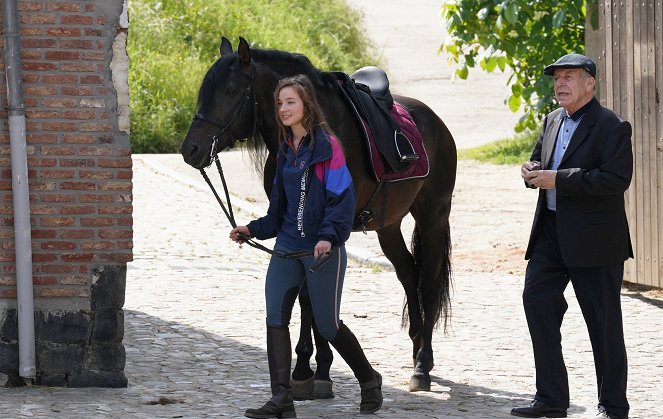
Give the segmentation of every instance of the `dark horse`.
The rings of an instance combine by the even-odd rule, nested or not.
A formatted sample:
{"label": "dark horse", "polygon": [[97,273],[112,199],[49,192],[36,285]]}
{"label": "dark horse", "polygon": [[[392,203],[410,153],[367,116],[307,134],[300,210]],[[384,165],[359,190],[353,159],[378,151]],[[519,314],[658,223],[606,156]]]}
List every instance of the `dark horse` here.
{"label": "dark horse", "polygon": [[[360,125],[338,92],[337,81],[331,74],[317,70],[305,56],[281,51],[253,49],[241,37],[237,51],[233,52],[230,42],[223,37],[220,50],[221,56],[208,71],[199,90],[198,112],[181,147],[185,162],[197,169],[208,167],[212,155],[231,146],[238,140],[248,138],[254,152],[263,150],[258,168],[264,163],[264,183],[266,192],[271,188],[278,140],[273,93],[279,79],[304,73],[313,81],[318,99],[330,125],[343,145],[358,197],[357,215],[366,207],[378,184],[372,171]],[[421,133],[430,162],[429,176],[423,178],[392,183],[385,193],[378,193],[373,202],[374,208],[385,208],[385,212],[367,224],[366,229],[376,230],[383,253],[393,265],[407,297],[403,310],[403,326],[409,321],[409,335],[413,344],[414,372],[410,382],[410,391],[430,390],[430,372],[433,366],[432,332],[441,320],[446,327],[450,304],[451,269],[450,260],[451,244],[449,218],[457,164],[455,142],[445,124],[429,107],[416,99],[394,96],[410,113]],[[307,368],[312,352],[310,335],[312,315],[309,309],[307,319],[302,308],[302,332],[296,351],[299,357],[293,374],[295,378],[300,367]],[[412,237],[412,253],[408,249],[401,231],[402,220],[410,212],[416,223]]]}

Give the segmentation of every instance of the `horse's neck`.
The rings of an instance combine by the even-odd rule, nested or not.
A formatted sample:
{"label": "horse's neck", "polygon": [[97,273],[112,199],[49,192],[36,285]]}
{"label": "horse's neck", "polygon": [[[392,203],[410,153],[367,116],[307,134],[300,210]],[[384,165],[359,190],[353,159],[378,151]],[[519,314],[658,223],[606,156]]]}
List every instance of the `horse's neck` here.
{"label": "horse's neck", "polygon": [[257,75],[256,84],[257,99],[260,109],[260,119],[261,117],[260,129],[263,140],[270,154],[276,154],[278,147],[278,141],[279,131],[275,119],[276,115],[274,105],[273,93],[279,80],[286,77],[290,77],[299,74],[309,74],[314,71],[311,67],[297,61],[288,60],[287,57],[266,59],[266,57],[257,56],[255,59]]}
{"label": "horse's neck", "polygon": [[317,96],[330,126],[337,135],[346,148],[355,147],[354,143],[361,133],[357,132],[357,125],[353,122],[354,115],[335,89],[333,84],[320,83],[320,76],[316,69],[305,63],[283,57],[268,60],[263,57],[256,57],[256,67],[258,74],[256,89],[258,93],[258,100],[261,111],[261,134],[268,151],[275,154],[278,147],[278,130],[275,119],[273,92],[279,80],[286,77],[290,77],[299,74],[306,74],[313,79]]}
{"label": "horse's neck", "polygon": [[309,76],[318,71],[308,63],[304,61],[301,61],[288,55],[273,56],[257,53],[254,57],[254,62],[267,73],[271,73],[270,78],[275,78],[277,82],[282,78],[294,76],[300,74],[305,74]]}

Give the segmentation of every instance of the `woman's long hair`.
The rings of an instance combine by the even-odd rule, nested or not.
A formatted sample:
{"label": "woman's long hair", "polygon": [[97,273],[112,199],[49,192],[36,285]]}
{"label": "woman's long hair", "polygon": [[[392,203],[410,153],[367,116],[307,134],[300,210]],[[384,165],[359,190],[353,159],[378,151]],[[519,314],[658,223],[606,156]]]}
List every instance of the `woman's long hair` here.
{"label": "woman's long hair", "polygon": [[318,101],[312,84],[309,78],[305,74],[300,74],[287,78],[281,79],[277,85],[274,93],[275,115],[279,131],[279,142],[292,136],[291,129],[282,124],[279,114],[279,109],[278,102],[280,91],[286,87],[292,87],[302,100],[303,104],[303,114],[302,125],[311,138],[310,144],[310,148],[313,149],[315,141],[315,131],[318,126],[328,134],[332,134]]}

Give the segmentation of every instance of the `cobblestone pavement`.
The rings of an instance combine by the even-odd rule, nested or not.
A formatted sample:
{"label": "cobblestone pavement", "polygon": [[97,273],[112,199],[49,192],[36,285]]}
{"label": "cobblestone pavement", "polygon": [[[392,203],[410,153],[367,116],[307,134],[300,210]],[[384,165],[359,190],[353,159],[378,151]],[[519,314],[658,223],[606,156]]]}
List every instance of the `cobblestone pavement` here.
{"label": "cobblestone pavement", "polygon": [[[130,384],[125,389],[78,389],[31,387],[0,389],[0,416],[10,418],[38,417],[71,418],[166,418],[241,417],[246,408],[258,406],[267,399],[269,391],[264,327],[263,282],[268,256],[249,247],[239,248],[227,239],[229,226],[211,195],[194,182],[176,165],[165,169],[173,157],[134,155],[135,237],[135,261],[129,264],[125,308],[126,373]],[[522,276],[457,271],[455,275],[452,322],[447,334],[440,330],[433,336],[436,361],[431,392],[411,393],[406,389],[412,368],[410,342],[400,324],[403,293],[394,273],[385,268],[366,268],[353,261],[347,275],[341,316],[357,335],[371,361],[384,377],[384,406],[374,417],[395,418],[508,418],[511,407],[529,401],[534,383],[531,349],[520,299]],[[629,392],[633,418],[646,418],[657,412],[661,397],[663,323],[662,302],[625,292],[622,298],[630,365]],[[596,391],[590,345],[577,303],[569,289],[569,310],[562,330],[572,394],[569,418],[585,418],[594,416]],[[332,367],[336,398],[295,403],[299,418],[345,418],[358,416],[359,387],[346,364],[337,356]],[[294,314],[291,329],[294,340],[298,335],[298,312]],[[240,210],[237,216],[241,221],[251,216]]]}

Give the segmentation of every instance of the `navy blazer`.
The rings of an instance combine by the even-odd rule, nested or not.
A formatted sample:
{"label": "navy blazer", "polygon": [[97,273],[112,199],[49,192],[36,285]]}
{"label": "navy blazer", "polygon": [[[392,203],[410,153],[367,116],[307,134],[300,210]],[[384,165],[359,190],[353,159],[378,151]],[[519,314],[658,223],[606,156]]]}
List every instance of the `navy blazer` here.
{"label": "navy blazer", "polygon": [[[630,184],[633,170],[633,159],[631,138],[632,130],[630,123],[621,119],[616,113],[600,105],[594,97],[587,111],[573,135],[557,170],[556,181],[558,238],[563,261],[567,267],[582,267],[601,266],[619,263],[633,256],[625,208],[624,195]],[[549,169],[557,137],[565,112],[560,108],[545,116],[543,127],[533,151],[530,160],[541,161],[543,169]],[[540,213],[546,204],[545,190],[540,190],[529,242],[525,258],[530,259],[536,236],[539,232]]]}

